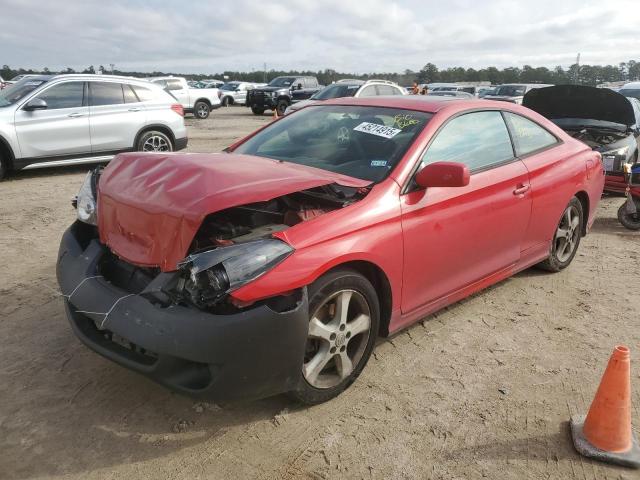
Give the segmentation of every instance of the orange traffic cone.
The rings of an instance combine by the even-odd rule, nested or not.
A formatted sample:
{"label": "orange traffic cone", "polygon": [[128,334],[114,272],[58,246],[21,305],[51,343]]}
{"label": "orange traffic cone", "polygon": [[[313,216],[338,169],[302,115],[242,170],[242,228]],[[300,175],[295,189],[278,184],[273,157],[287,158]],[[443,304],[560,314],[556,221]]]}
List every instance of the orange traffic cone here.
{"label": "orange traffic cone", "polygon": [[582,416],[571,417],[571,430],[574,444],[577,451],[582,455],[606,462],[613,463],[629,467],[640,468],[640,448],[631,428],[630,361],[630,353],[629,348],[622,346],[616,346],[608,364],[586,418]]}
{"label": "orange traffic cone", "polygon": [[273,108],[273,120],[277,119],[279,118],[277,106]]}

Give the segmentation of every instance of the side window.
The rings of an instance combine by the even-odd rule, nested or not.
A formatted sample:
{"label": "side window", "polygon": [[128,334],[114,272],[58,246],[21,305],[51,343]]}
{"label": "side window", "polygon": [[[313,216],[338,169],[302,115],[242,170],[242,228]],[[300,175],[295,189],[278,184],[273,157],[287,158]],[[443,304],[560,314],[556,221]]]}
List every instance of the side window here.
{"label": "side window", "polygon": [[317,80],[313,78],[307,78],[306,81],[306,87],[309,88],[317,88],[318,84],[317,85]]}
{"label": "side window", "polygon": [[47,103],[47,110],[83,107],[84,86],[84,82],[70,82],[56,85],[54,85],[36,96]]}
{"label": "side window", "polygon": [[508,112],[504,112],[513,137],[516,154],[520,156],[551,146],[558,143],[557,138],[545,129],[536,123],[522,116]]}
{"label": "side window", "polygon": [[136,85],[131,85],[132,88],[136,94],[139,100],[142,102],[153,100],[155,97],[154,93],[151,89],[144,87]]}
{"label": "side window", "polygon": [[123,90],[125,103],[135,103],[139,102],[138,98],[137,98],[131,85],[123,84],[122,86]]}
{"label": "side window", "polygon": [[167,83],[167,88],[169,91],[182,90],[183,88],[182,83],[178,80],[168,80]]}
{"label": "side window", "polygon": [[423,165],[443,161],[458,162],[466,164],[472,172],[500,164],[514,158],[513,150],[508,131],[501,114],[497,110],[464,114],[451,120],[439,131],[429,147],[422,160]]}
{"label": "side window", "polygon": [[381,85],[377,85],[378,93],[379,95],[383,95],[387,96],[396,94],[394,87],[393,87],[389,85],[385,85],[379,84]]}
{"label": "side window", "polygon": [[119,105],[124,103],[123,91],[121,84],[108,82],[90,82],[90,99],[89,106]]}
{"label": "side window", "polygon": [[374,85],[370,85],[361,90],[359,97],[364,97],[377,96],[376,90],[376,86]]}

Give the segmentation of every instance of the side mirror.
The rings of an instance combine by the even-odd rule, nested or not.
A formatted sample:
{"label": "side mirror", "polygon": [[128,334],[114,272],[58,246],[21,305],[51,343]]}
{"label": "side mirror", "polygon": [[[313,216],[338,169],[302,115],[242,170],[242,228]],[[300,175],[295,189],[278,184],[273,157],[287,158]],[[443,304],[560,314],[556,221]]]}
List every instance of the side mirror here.
{"label": "side mirror", "polygon": [[36,98],[31,100],[22,108],[26,111],[43,110],[48,108],[47,102],[40,98]]}
{"label": "side mirror", "polygon": [[303,88],[302,84],[300,83],[297,84],[297,89],[300,90]]}
{"label": "side mirror", "polygon": [[470,172],[466,164],[455,162],[438,162],[427,165],[419,170],[415,177],[416,184],[421,188],[436,187],[459,187],[468,186],[470,179]]}

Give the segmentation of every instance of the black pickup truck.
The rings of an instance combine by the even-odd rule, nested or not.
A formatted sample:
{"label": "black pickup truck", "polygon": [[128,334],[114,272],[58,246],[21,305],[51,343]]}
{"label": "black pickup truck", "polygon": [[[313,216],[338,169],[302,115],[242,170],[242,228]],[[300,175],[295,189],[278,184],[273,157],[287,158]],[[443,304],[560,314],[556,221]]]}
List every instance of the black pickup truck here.
{"label": "black pickup truck", "polygon": [[247,92],[247,98],[246,105],[251,108],[252,112],[257,115],[263,114],[265,110],[270,109],[270,110],[277,109],[279,115],[283,115],[288,106],[298,101],[307,99],[322,88],[315,77],[305,76],[298,77],[292,76],[275,77],[267,86],[254,89]]}

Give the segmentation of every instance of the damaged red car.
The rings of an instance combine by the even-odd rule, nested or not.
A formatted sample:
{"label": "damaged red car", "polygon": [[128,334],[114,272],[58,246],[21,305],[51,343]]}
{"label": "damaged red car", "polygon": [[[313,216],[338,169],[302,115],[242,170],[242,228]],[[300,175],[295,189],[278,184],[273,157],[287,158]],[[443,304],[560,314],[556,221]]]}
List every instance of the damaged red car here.
{"label": "damaged red car", "polygon": [[378,336],[392,334],[432,312],[536,264],[555,272],[569,266],[592,222],[605,180],[600,155],[533,111],[505,102],[433,99],[426,97],[379,97],[368,99],[338,99],[310,106],[270,124],[218,154],[120,154],[104,170],[89,173],[77,197],[77,221],[63,234],[56,271],[70,324],[81,341],[100,354],[182,393],[218,400],[256,398],[287,392],[305,404],[327,401],[347,388],[365,367]]}

